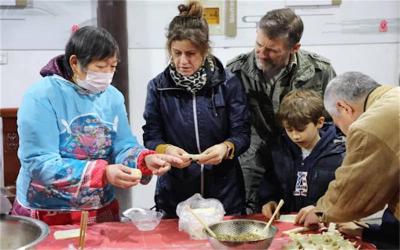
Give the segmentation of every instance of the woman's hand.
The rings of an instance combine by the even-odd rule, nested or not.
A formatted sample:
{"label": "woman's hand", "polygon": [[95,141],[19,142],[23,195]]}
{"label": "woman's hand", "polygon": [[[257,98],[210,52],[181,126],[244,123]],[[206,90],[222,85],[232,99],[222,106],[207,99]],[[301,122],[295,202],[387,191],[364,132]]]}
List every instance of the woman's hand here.
{"label": "woman's hand", "polygon": [[132,169],[128,167],[121,164],[111,164],[106,167],[106,171],[105,172],[107,180],[109,183],[117,187],[124,188],[128,188],[136,185],[140,183],[140,177],[137,175],[133,175],[132,173]]}
{"label": "woman's hand", "polygon": [[225,143],[221,143],[215,145],[211,147],[206,150],[199,156],[198,161],[199,164],[218,165],[225,157],[227,153],[228,149],[227,145],[223,144]]}
{"label": "woman's hand", "polygon": [[170,164],[174,167],[181,169],[187,167],[191,164],[192,161],[188,153],[184,150],[176,146],[170,145],[168,145],[165,151],[166,154],[174,156],[180,158],[182,161],[182,163]]}
{"label": "woman's hand", "polygon": [[179,158],[171,155],[163,154],[150,154],[145,157],[145,159],[146,167],[150,169],[152,171],[153,175],[157,175],[159,176],[165,174],[171,167],[171,165],[177,165],[182,164],[183,161]]}
{"label": "woman's hand", "polygon": [[[262,213],[266,218],[268,221],[271,218],[276,209],[277,205],[278,204],[274,201],[271,201],[263,205],[262,209]],[[275,219],[279,219],[280,215],[279,212],[278,212],[275,217]]]}

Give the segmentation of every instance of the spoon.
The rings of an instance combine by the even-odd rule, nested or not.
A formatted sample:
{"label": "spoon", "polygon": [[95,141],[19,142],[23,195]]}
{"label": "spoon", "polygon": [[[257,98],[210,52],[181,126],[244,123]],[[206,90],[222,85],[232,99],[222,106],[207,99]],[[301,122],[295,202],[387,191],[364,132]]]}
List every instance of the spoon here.
{"label": "spoon", "polygon": [[283,206],[284,202],[283,199],[281,199],[278,204],[273,214],[269,220],[267,224],[262,231],[263,232],[267,232],[274,218],[277,214],[282,206]]}
{"label": "spoon", "polygon": [[207,231],[213,238],[217,239],[217,236],[209,227],[193,210],[190,207],[188,208],[190,212],[200,223]]}

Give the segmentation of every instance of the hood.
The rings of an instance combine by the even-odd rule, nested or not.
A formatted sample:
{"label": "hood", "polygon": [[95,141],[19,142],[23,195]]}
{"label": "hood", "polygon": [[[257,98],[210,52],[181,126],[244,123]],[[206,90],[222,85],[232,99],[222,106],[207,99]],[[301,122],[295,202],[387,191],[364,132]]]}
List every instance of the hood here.
{"label": "hood", "polygon": [[321,139],[320,140],[315,147],[319,149],[323,149],[327,147],[327,145],[331,143],[333,141],[337,142],[341,142],[345,140],[344,139],[337,130],[335,126],[332,122],[325,122],[325,123],[321,129],[319,131]]}
{"label": "hood", "polygon": [[64,55],[60,55],[51,59],[40,71],[40,75],[44,77],[46,76],[50,76],[55,74],[60,76],[64,78],[65,79],[69,79],[71,78],[67,70],[66,71],[66,66],[65,66],[67,62],[66,63],[65,57]]}

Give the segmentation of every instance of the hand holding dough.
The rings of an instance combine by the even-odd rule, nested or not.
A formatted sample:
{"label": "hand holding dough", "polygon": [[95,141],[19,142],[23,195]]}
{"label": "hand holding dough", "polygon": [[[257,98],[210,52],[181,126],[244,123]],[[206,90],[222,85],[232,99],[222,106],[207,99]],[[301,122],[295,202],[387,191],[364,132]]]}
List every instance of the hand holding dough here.
{"label": "hand holding dough", "polygon": [[131,169],[131,175],[137,178],[137,179],[141,179],[142,178],[142,174],[141,170],[137,169]]}

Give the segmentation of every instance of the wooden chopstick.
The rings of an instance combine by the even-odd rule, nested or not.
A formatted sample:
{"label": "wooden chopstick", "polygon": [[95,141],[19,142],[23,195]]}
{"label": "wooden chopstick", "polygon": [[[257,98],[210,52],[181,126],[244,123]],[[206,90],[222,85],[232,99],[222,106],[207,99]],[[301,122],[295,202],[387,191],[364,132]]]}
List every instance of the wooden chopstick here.
{"label": "wooden chopstick", "polygon": [[84,249],[85,239],[86,232],[88,221],[88,211],[82,211],[81,215],[80,226],[79,242],[78,247],[79,250],[83,250]]}
{"label": "wooden chopstick", "polygon": [[198,220],[203,227],[213,238],[217,239],[217,236],[201,218],[189,207],[188,209],[191,214]]}

